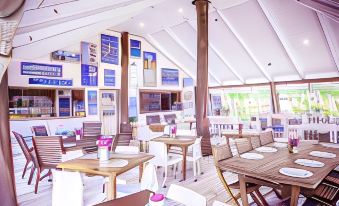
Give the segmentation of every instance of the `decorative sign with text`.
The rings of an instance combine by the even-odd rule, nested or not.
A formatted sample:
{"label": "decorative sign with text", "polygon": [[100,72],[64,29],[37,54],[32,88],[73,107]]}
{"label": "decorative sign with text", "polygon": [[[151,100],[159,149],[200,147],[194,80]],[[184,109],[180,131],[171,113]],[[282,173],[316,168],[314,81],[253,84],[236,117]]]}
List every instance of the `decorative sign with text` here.
{"label": "decorative sign with text", "polygon": [[119,63],[119,39],[118,37],[102,34],[101,35],[101,62],[105,63],[118,65]]}
{"label": "decorative sign with text", "polygon": [[21,75],[29,75],[38,76],[57,77],[62,77],[62,65],[43,64],[38,63],[22,62],[21,63]]}
{"label": "decorative sign with text", "polygon": [[38,85],[55,86],[73,86],[73,80],[54,79],[42,78],[29,78],[29,84],[34,85]]}

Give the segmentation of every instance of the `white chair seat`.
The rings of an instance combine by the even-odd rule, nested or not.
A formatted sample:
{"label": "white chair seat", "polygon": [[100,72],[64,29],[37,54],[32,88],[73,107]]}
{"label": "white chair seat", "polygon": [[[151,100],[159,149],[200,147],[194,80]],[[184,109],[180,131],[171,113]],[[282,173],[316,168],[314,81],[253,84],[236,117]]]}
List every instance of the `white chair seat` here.
{"label": "white chair seat", "polygon": [[169,189],[167,193],[166,197],[177,202],[185,205],[186,206],[206,206],[207,202],[206,198],[203,196],[189,189],[178,185],[172,184]]}
{"label": "white chair seat", "polygon": [[63,162],[74,159],[81,157],[84,155],[82,151],[83,150],[76,150],[74,151],[70,151],[65,154],[62,155],[62,162]]}
{"label": "white chair seat", "polygon": [[173,165],[178,163],[182,161],[183,159],[183,157],[181,156],[176,157],[172,156],[169,156],[168,159],[167,164],[169,165]]}

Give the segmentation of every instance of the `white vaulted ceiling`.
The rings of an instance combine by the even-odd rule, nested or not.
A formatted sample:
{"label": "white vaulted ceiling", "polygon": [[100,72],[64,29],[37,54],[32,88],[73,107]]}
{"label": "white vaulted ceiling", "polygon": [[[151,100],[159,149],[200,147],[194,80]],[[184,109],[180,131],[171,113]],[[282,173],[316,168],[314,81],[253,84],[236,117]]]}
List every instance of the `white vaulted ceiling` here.
{"label": "white vaulted ceiling", "polygon": [[[309,79],[339,76],[339,23],[292,0],[211,0],[209,15],[209,86],[258,83],[278,81]],[[139,35],[143,37],[195,79],[196,75],[197,60],[196,13],[192,0],[77,0],[33,0],[26,2],[26,10],[20,24],[13,42],[13,58],[26,59],[33,59],[58,49],[66,47],[87,37],[97,34],[106,29],[118,31],[127,31],[132,34]]]}

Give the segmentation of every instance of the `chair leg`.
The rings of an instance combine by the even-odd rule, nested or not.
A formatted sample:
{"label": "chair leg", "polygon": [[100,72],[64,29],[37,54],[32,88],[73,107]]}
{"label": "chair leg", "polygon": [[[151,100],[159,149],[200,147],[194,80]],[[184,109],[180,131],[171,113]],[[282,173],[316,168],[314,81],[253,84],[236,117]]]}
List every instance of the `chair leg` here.
{"label": "chair leg", "polygon": [[174,164],[174,179],[176,179],[176,174],[177,164]]}
{"label": "chair leg", "polygon": [[22,176],[22,180],[24,177],[26,172],[29,162],[30,161],[26,161],[26,164],[25,164]]}
{"label": "chair leg", "polygon": [[202,172],[201,171],[201,159],[198,159],[197,162],[198,175],[202,175],[204,173]]}
{"label": "chair leg", "polygon": [[51,173],[51,170],[49,170],[45,175],[40,178],[40,181],[47,177],[50,177]]}
{"label": "chair leg", "polygon": [[166,187],[165,183],[167,179],[167,164],[164,168],[164,175],[165,173],[164,178],[162,185],[163,188],[167,188]]}
{"label": "chair leg", "polygon": [[257,190],[254,191],[255,193],[258,197],[264,206],[269,206],[269,205],[264,197],[260,192],[258,188]]}
{"label": "chair leg", "polygon": [[39,167],[38,170],[36,179],[35,190],[34,189],[35,194],[37,194],[39,181],[40,181],[40,177],[41,171]]}
{"label": "chair leg", "polygon": [[193,171],[195,179],[194,182],[198,181],[197,180],[197,162],[195,161],[193,161]]}
{"label": "chair leg", "polygon": [[221,181],[224,187],[227,192],[231,197],[237,206],[240,206],[239,202],[236,200],[239,199],[240,194],[238,194],[236,198],[236,195],[235,197],[228,185],[225,179],[224,178],[224,177],[221,170],[218,168],[216,168],[218,176],[219,176],[219,178]]}
{"label": "chair leg", "polygon": [[250,193],[250,195],[255,203],[259,206],[262,206],[261,202],[259,200],[256,196],[255,194],[252,193],[254,192]]}
{"label": "chair leg", "polygon": [[277,189],[273,188],[273,190],[276,195],[279,199],[283,199],[280,193]]}
{"label": "chair leg", "polygon": [[32,180],[34,175],[35,169],[34,165],[31,169],[30,175],[29,178],[28,185],[31,185]]}

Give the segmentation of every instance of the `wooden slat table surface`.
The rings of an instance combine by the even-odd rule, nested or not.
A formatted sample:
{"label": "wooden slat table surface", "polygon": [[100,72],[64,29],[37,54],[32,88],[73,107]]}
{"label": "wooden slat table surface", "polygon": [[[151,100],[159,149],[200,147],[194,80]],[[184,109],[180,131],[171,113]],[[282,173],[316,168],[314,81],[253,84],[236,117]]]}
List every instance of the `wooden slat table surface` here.
{"label": "wooden slat table surface", "polygon": [[69,171],[75,171],[92,175],[96,175],[108,177],[109,181],[106,192],[107,192],[107,200],[115,199],[116,195],[116,177],[121,174],[125,172],[138,166],[140,167],[140,177],[142,174],[142,169],[143,163],[153,158],[153,156],[145,153],[133,154],[125,154],[111,153],[110,160],[115,159],[120,159],[127,160],[128,164],[123,167],[100,167],[99,159],[96,159],[96,153],[92,153],[79,158],[67,161],[59,164],[57,168]]}
{"label": "wooden slat table surface", "polygon": [[[339,164],[339,149],[335,148],[326,147],[319,144],[315,144],[304,142],[302,142],[297,154],[293,154],[289,153],[287,148],[276,148],[279,150],[275,153],[260,153],[265,157],[260,160],[250,160],[241,158],[238,156],[225,160],[219,161],[218,166],[223,170],[247,176],[253,177],[278,184],[285,185],[292,185],[292,190],[296,188],[300,190],[300,187],[312,189],[315,189],[319,184],[329,173],[332,170]],[[303,169],[313,172],[313,176],[306,178],[296,178],[283,175],[279,173],[280,168],[288,167]],[[314,160],[322,162],[326,165],[322,168],[304,167],[293,162],[296,160],[301,158]],[[314,157],[308,154],[312,151],[319,151],[335,153],[337,157],[333,158],[326,158]],[[272,147],[272,144],[267,145]]]}
{"label": "wooden slat table surface", "polygon": [[182,181],[186,180],[186,162],[187,150],[189,146],[194,144],[197,137],[195,136],[177,136],[174,138],[170,138],[170,137],[165,135],[165,136],[158,137],[151,140],[151,141],[162,142],[167,145],[168,150],[171,146],[181,147],[180,148],[182,149],[183,159],[182,169],[183,177]]}

